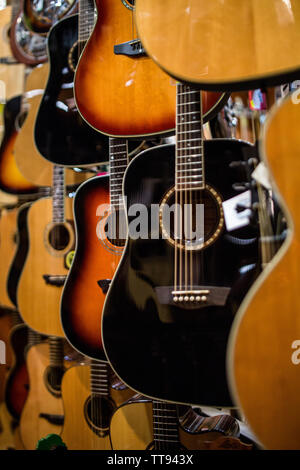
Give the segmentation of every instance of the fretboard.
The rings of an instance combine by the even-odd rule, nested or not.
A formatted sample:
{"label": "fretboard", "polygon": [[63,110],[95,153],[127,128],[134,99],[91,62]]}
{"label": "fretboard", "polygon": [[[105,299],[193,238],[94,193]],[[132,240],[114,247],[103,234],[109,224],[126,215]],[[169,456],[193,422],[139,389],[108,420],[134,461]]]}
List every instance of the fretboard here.
{"label": "fretboard", "polygon": [[176,117],[176,172],[175,176],[176,190],[203,189],[205,185],[203,151],[202,111],[201,94],[199,90],[195,90],[190,86],[178,83],[177,88]]}
{"label": "fretboard", "polygon": [[109,375],[108,364],[100,361],[92,360],[90,368],[91,368],[90,376],[91,388],[91,392],[94,394],[107,397],[109,394]]}
{"label": "fretboard", "polygon": [[126,168],[128,164],[128,144],[126,139],[113,138],[109,138],[109,148],[110,170],[110,203],[112,209],[118,209],[123,207],[122,196],[122,188],[123,178]]}
{"label": "fretboard", "polygon": [[153,401],[153,424],[154,446],[154,450],[167,450],[173,448],[177,448],[179,445],[178,422],[177,411],[176,405],[171,404],[159,401]]}
{"label": "fretboard", "polygon": [[35,345],[41,342],[42,339],[42,335],[38,333],[30,328],[28,330],[28,345],[31,346]]}
{"label": "fretboard", "polygon": [[64,167],[59,167],[61,166],[54,165],[53,170],[53,195],[52,199],[53,203],[53,212],[52,217],[54,223],[60,223],[64,222],[65,216],[64,206],[65,196],[65,176]]}
{"label": "fretboard", "polygon": [[94,0],[79,0],[79,17],[78,32],[78,36],[79,42],[86,42],[89,38],[92,32],[94,25],[95,21],[95,17]]}
{"label": "fretboard", "polygon": [[48,339],[49,344],[50,360],[50,366],[55,367],[63,367],[64,359],[64,340],[61,338],[53,336],[50,336]]}

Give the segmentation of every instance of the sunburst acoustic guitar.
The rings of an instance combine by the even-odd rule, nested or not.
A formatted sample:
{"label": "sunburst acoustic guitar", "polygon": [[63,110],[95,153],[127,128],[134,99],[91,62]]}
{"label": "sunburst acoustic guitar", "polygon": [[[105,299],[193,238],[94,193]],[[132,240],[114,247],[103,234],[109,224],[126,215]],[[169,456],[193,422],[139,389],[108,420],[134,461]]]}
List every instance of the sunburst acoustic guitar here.
{"label": "sunburst acoustic guitar", "polygon": [[[137,37],[133,21],[134,2],[130,0],[96,0],[98,15],[96,25],[77,66],[75,78],[75,96],[78,109],[85,120],[93,127],[106,134],[118,137],[143,136],[167,132],[175,128],[175,111],[176,83],[166,74],[147,56],[140,41]],[[207,109],[214,111],[215,97],[209,95],[203,99],[208,100]]]}
{"label": "sunburst acoustic guitar", "polygon": [[[260,1],[254,0],[242,2],[238,0],[209,1],[203,0],[178,0],[175,7],[173,0],[136,0],[136,13],[135,18],[139,37],[146,51],[167,73],[183,82],[197,83],[202,89],[223,90],[247,90],[270,84],[283,83],[299,78],[300,51],[293,46],[300,41],[300,6],[297,0],[283,1],[264,0]],[[230,37],[236,51],[233,55],[231,44],[226,40]]]}
{"label": "sunburst acoustic guitar", "polygon": [[298,129],[300,120],[299,92],[287,97],[280,105],[275,105],[265,125],[262,139],[261,154],[271,173],[274,181],[273,189],[283,208],[288,225],[287,238],[275,256],[269,262],[245,299],[234,322],[231,336],[227,362],[232,393],[236,402],[241,408],[251,428],[261,443],[268,449],[299,449],[299,417],[300,403],[298,391],[299,383],[299,364],[300,324],[298,311],[300,274],[298,262],[299,256],[299,228],[298,215],[300,156],[299,152],[300,142]]}
{"label": "sunburst acoustic guitar", "polygon": [[16,96],[7,101],[4,110],[4,124],[5,128],[3,137],[0,148],[0,188],[5,192],[13,194],[34,194],[38,192],[38,187],[36,186],[25,178],[20,171],[16,163],[14,156],[14,145],[23,117],[21,114],[21,96]]}

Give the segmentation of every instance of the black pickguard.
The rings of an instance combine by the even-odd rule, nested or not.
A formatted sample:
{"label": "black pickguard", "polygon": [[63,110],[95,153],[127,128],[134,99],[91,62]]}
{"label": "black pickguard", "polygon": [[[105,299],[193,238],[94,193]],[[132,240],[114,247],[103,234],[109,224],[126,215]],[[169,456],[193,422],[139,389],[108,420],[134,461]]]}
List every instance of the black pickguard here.
{"label": "black pickguard", "polygon": [[[191,310],[183,309],[175,305],[161,305],[158,300],[155,287],[174,285],[174,247],[166,240],[129,239],[121,262],[108,292],[103,315],[103,337],[106,353],[115,371],[126,384],[143,394],[167,401],[192,404],[226,406],[232,406],[226,379],[225,360],[228,336],[234,316],[243,298],[259,272],[258,235],[255,229],[250,226],[228,233],[225,228],[217,240],[206,249],[196,252],[195,276],[200,285],[230,287],[230,293],[224,306],[207,306]],[[175,145],[164,145],[141,153],[131,162],[125,175],[124,192],[129,206],[135,203],[149,204],[159,204],[165,194],[174,184],[175,164]],[[238,194],[233,190],[232,183],[247,181],[244,166],[232,168],[228,165],[233,161],[246,159],[246,153],[255,149],[249,144],[231,139],[217,139],[204,142],[206,182],[216,189],[224,201]]]}
{"label": "black pickguard", "polygon": [[78,15],[73,15],[58,22],[51,30],[48,37],[48,45],[50,65],[50,74],[36,120],[35,129],[35,141],[38,149],[45,158],[53,163],[69,166],[85,165],[108,161],[108,138],[92,129],[81,117],[76,107],[73,90],[74,73],[69,65],[68,56],[71,49],[78,39]]}

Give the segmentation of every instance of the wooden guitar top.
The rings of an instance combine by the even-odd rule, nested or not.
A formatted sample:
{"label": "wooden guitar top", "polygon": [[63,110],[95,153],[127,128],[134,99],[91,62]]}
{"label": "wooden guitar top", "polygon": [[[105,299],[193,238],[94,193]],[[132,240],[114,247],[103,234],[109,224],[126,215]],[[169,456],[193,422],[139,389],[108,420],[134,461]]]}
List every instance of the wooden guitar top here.
{"label": "wooden guitar top", "polygon": [[300,107],[297,103],[298,91],[279,106],[275,106],[266,124],[264,131],[262,151],[282,199],[289,228],[286,240],[270,263],[266,267],[246,297],[238,313],[232,328],[228,358],[229,377],[232,391],[237,403],[242,409],[247,421],[261,443],[268,449],[300,449],[300,396],[299,392],[300,380],[300,356],[299,352],[300,338],[300,298],[299,294],[300,278],[300,224],[299,211],[300,189]]}
{"label": "wooden guitar top", "polygon": [[139,36],[148,54],[168,73],[180,80],[200,84],[202,89],[224,90],[247,89],[263,83],[284,83],[289,75],[299,73],[300,63],[300,49],[294,46],[300,42],[300,3],[296,0],[221,0],[163,0],[136,0],[136,23]]}

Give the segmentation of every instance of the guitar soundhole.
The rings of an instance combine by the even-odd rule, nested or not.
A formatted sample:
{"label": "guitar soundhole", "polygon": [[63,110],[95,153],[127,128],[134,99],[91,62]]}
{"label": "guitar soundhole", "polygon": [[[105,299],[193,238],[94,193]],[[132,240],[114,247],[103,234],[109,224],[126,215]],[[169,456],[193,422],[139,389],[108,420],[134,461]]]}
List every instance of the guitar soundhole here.
{"label": "guitar soundhole", "polygon": [[121,0],[122,2],[126,7],[127,8],[131,10],[133,10],[135,5],[135,0]]}
{"label": "guitar soundhole", "polygon": [[82,42],[76,41],[73,45],[69,52],[68,57],[68,64],[70,69],[74,74],[76,69],[79,58],[83,50],[85,43],[86,42]]}
{"label": "guitar soundhole", "polygon": [[84,410],[85,418],[89,426],[93,431],[96,434],[100,437],[103,437],[108,434],[111,417],[114,411],[114,407],[113,402],[106,398],[96,394],[92,394],[85,402]]}
{"label": "guitar soundhole", "polygon": [[[176,241],[177,246],[189,250],[195,250],[203,248],[209,245],[217,238],[220,233],[224,223],[222,205],[222,201],[220,197],[213,188],[207,185],[204,190],[196,190],[177,192],[177,203],[180,207],[181,231],[181,235]],[[160,225],[165,237],[175,246],[175,220],[174,211],[170,211],[170,221],[168,227],[164,222],[169,219],[164,217],[165,204],[170,208],[175,202],[175,193],[174,188],[167,193],[161,205],[160,214]],[[204,206],[204,228],[202,223],[199,231],[199,222],[201,219],[198,211],[198,219],[196,209],[198,204]]]}
{"label": "guitar soundhole", "polygon": [[49,231],[48,240],[51,247],[58,251],[63,250],[68,246],[70,239],[70,235],[68,230],[65,226],[64,224],[57,224]]}
{"label": "guitar soundhole", "polygon": [[46,369],[45,374],[45,382],[48,390],[55,396],[61,396],[61,383],[65,370],[61,367],[50,366]]}
{"label": "guitar soundhole", "polygon": [[123,210],[114,210],[107,218],[106,223],[104,228],[107,238],[111,244],[118,247],[122,247],[125,245],[127,234],[127,230],[126,215]]}

